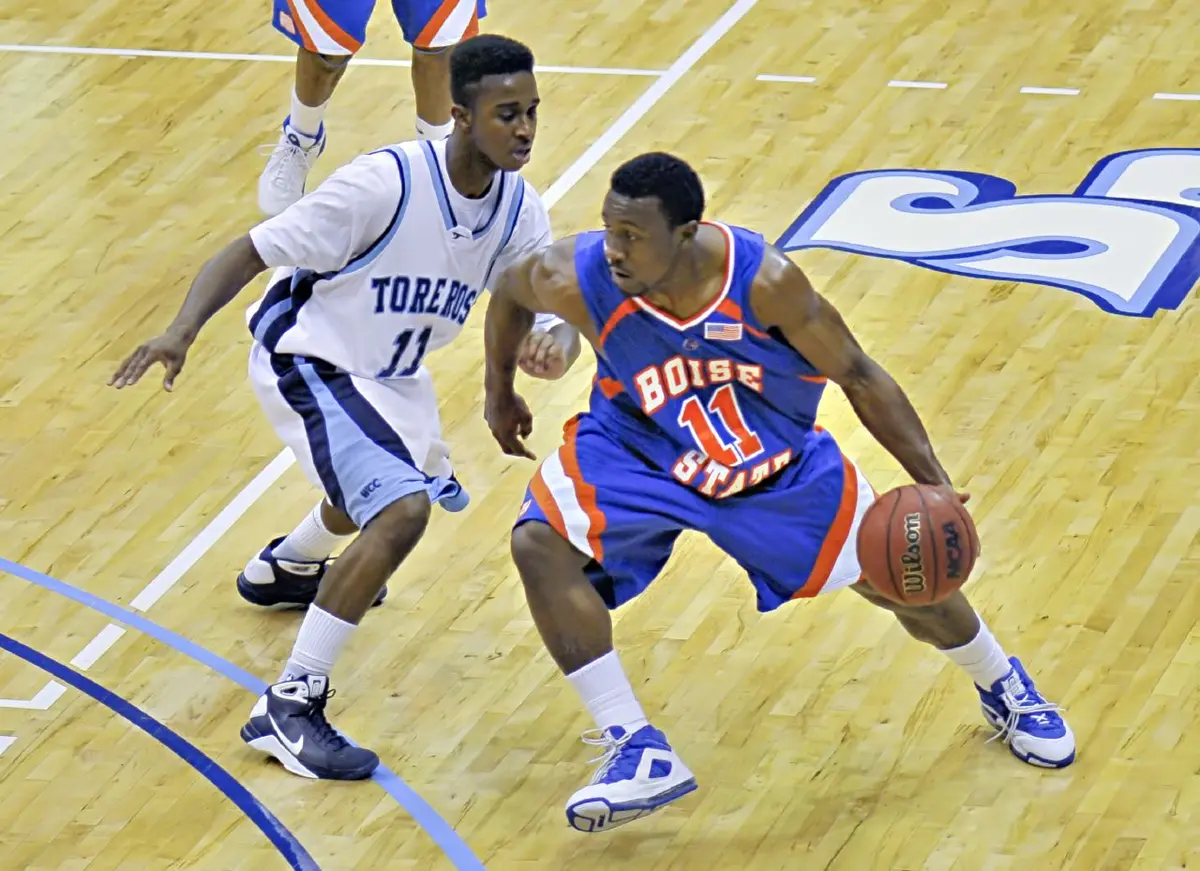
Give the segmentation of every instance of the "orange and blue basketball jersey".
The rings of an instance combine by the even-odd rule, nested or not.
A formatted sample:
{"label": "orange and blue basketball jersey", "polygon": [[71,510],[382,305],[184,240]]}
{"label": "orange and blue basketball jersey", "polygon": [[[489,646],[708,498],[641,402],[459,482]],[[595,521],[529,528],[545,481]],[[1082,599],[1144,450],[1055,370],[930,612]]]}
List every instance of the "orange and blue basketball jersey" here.
{"label": "orange and blue basketball jersey", "polygon": [[612,282],[604,254],[602,232],[580,237],[575,260],[579,282],[602,345],[590,410],[599,420],[614,427],[634,449],[707,497],[725,498],[759,483],[791,462],[812,432],[826,380],[776,332],[764,330],[754,319],[748,297],[763,256],[764,239],[751,231],[717,224],[727,238],[725,284],[708,308],[683,322],[641,298],[627,296]]}
{"label": "orange and blue basketball jersey", "polygon": [[874,494],[870,486],[815,420],[826,380],[783,336],[755,319],[749,295],[762,260],[765,240],[752,231],[715,223],[727,240],[724,285],[710,305],[684,322],[619,289],[612,280],[604,254],[604,233],[580,234],[574,258],[578,281],[598,338],[597,373],[588,411],[567,422],[564,445],[543,462],[531,483],[517,525],[532,519],[548,523],[591,560],[592,581],[610,607],[618,606],[644,590],[664,566],[681,529],[700,530],[745,568],[757,590],[759,610],[770,610],[789,600],[854,583],[860,575],[853,535]]}

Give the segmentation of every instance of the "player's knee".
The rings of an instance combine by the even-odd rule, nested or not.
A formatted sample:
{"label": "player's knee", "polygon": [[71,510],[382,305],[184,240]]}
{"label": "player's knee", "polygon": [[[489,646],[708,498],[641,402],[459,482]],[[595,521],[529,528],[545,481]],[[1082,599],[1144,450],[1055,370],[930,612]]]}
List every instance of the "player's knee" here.
{"label": "player's knee", "polygon": [[404,497],[389,505],[368,523],[364,532],[386,549],[394,566],[398,566],[423,536],[431,515],[431,503],[424,492]]}
{"label": "player's knee", "polygon": [[349,63],[354,55],[350,54],[339,54],[335,55],[323,54],[311,52],[301,49],[311,56],[314,61],[325,70],[331,72],[339,72],[345,68]]}
{"label": "player's knee", "polygon": [[451,53],[455,46],[453,45],[434,47],[420,47],[413,45],[413,52],[414,60],[419,58],[424,61],[435,62],[444,62],[448,64]]}
{"label": "player's knee", "polygon": [[561,562],[564,556],[572,552],[570,545],[548,524],[534,521],[524,523],[513,530],[511,538],[511,555],[525,584],[534,583],[539,579],[554,573],[546,570]]}

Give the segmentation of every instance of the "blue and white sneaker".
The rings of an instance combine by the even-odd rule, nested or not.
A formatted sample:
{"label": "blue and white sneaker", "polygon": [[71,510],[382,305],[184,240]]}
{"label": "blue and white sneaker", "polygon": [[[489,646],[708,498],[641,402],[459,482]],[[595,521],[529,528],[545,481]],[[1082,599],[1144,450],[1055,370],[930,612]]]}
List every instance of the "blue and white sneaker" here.
{"label": "blue and white sneaker", "polygon": [[307,778],[341,780],[359,780],[369,778],[378,766],[379,758],[373,751],[352,745],[328,721],[325,714],[327,700],[333,695],[326,676],[308,675],[298,679],[281,681],[268,687],[254,705],[249,720],[241,729],[241,738],[253,748],[275,758],[291,773]]}
{"label": "blue and white sneaker", "polygon": [[[237,590],[243,599],[261,607],[282,610],[306,610],[315,599],[322,579],[333,557],[317,561],[304,561],[284,560],[277,557],[272,552],[284,539],[280,537],[275,539],[248,563],[237,579]],[[386,584],[372,606],[379,606],[387,596]]]}
{"label": "blue and white sneaker", "polygon": [[307,176],[313,164],[326,147],[325,125],[320,125],[315,137],[301,132],[292,127],[290,115],[284,121],[279,142],[271,149],[269,159],[258,181],[258,200],[260,209],[270,216],[275,216],[304,196]]}
{"label": "blue and white sneaker", "polygon": [[631,734],[618,725],[604,730],[589,730],[582,735],[584,743],[605,748],[604,755],[592,760],[601,763],[590,783],[573,794],[565,806],[568,823],[577,830],[590,833],[606,831],[648,815],[698,788],[695,777],[671,748],[662,732],[647,724]]}
{"label": "blue and white sneaker", "polygon": [[1049,702],[1041,695],[1017,658],[1010,657],[1011,670],[1005,677],[997,681],[987,690],[976,685],[984,716],[998,733],[989,740],[1003,739],[1017,758],[1032,765],[1048,768],[1065,768],[1076,759],[1076,745],[1073,733],[1059,713],[1059,706]]}

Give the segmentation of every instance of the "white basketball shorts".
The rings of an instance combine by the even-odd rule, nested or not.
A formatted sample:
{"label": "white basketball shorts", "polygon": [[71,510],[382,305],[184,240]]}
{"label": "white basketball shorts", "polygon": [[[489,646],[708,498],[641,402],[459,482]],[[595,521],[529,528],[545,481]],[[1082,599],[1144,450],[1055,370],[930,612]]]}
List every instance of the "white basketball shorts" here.
{"label": "white basketball shorts", "polygon": [[310,482],[323,490],[329,501],[362,528],[384,508],[402,498],[422,491],[451,511],[465,507],[467,496],[453,475],[448,449],[442,438],[437,400],[430,374],[424,367],[412,378],[382,382],[351,375],[323,361],[290,355],[275,355],[255,341],[249,357],[250,381],[267,418],[283,443],[290,448]]}

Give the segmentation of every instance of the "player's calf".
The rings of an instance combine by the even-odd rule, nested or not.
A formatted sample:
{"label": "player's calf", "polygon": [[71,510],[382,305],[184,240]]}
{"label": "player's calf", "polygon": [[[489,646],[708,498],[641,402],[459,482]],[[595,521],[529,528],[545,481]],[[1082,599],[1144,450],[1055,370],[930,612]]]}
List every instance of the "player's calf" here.
{"label": "player's calf", "polygon": [[524,522],[512,532],[512,554],[523,582],[530,608],[543,641],[593,717],[598,728],[584,732],[583,743],[602,748],[604,753],[591,761],[600,763],[590,782],[571,796],[566,805],[567,820],[574,829],[590,833],[606,831],[650,814],[698,788],[695,777],[670,746],[664,734],[649,723],[613,648],[611,618],[605,603],[588,577],[587,568],[599,569],[545,522]]}
{"label": "player's calf", "polygon": [[[248,562],[236,581],[238,593],[244,600],[260,607],[283,610],[303,610],[311,605],[332,559],[331,553],[359,531],[356,524],[326,500],[322,500],[287,536],[274,539]],[[376,598],[374,605],[381,605],[387,594],[386,585]]]}
{"label": "player's calf", "polygon": [[1064,768],[1075,760],[1076,749],[1073,733],[1059,713],[1059,707],[1042,696],[1018,659],[1007,655],[960,590],[938,603],[921,606],[899,604],[881,595],[864,581],[852,588],[870,602],[893,612],[910,635],[941,650],[973,679],[985,719],[998,732],[994,737],[1005,741],[1014,755],[1033,766]]}
{"label": "player's calf", "polygon": [[431,515],[431,504],[425,492],[421,491],[401,498],[386,507],[366,525],[357,538],[335,562],[320,585],[314,604],[346,620],[357,623],[364,615],[387,581],[424,535]]}
{"label": "player's calf", "polygon": [[329,675],[355,628],[390,576],[397,569],[423,535],[432,509],[427,495],[422,491],[393,501],[365,525],[361,533],[324,575],[313,606],[308,610],[288,661],[279,679],[258,699],[241,733],[244,742],[279,760],[286,769],[301,776],[325,779],[361,779],[370,776],[379,762],[374,752],[351,745],[328,723],[324,707],[330,694]]}

